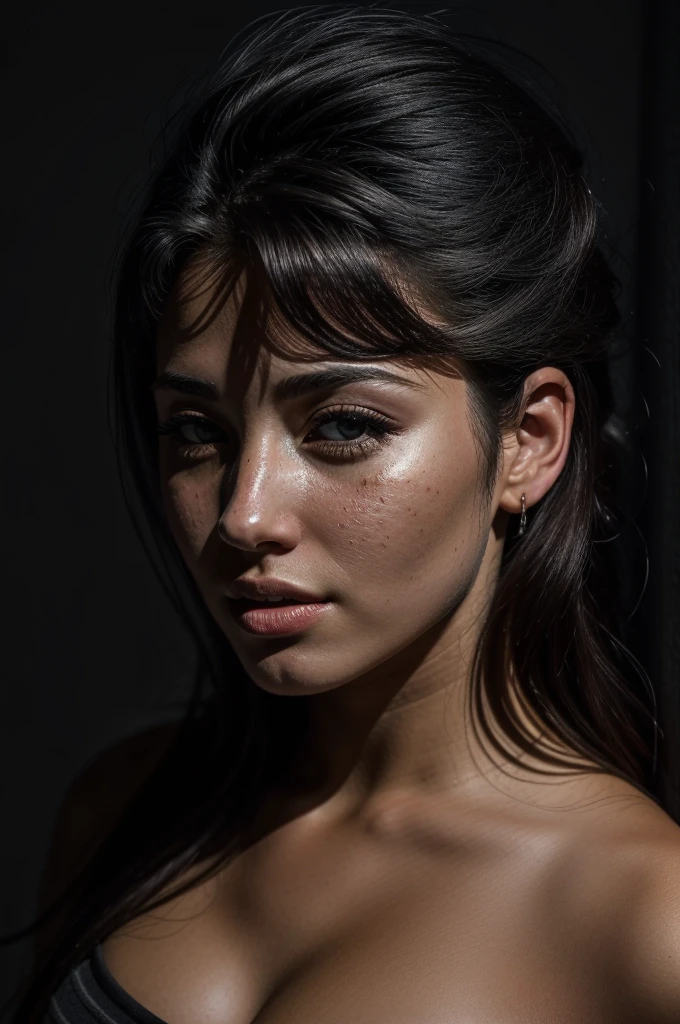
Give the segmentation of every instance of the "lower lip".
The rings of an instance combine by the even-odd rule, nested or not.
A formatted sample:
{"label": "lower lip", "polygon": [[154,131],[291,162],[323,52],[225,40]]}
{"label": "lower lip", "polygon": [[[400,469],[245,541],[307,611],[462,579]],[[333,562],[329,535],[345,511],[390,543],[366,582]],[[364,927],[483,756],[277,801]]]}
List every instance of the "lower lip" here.
{"label": "lower lip", "polygon": [[243,601],[233,600],[228,603],[234,619],[244,631],[252,634],[272,636],[281,636],[293,634],[303,631],[319,620],[327,609],[333,605],[331,601],[274,607],[243,608]]}

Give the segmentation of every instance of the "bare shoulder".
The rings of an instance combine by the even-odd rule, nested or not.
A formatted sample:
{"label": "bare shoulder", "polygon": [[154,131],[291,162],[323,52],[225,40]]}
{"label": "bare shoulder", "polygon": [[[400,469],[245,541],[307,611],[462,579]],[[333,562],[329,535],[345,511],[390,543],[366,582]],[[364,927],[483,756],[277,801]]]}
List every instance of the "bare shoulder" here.
{"label": "bare shoulder", "polygon": [[626,1021],[643,1021],[647,1024],[676,1024],[680,1019],[680,826],[661,808],[649,799],[641,797],[616,827],[603,829],[601,842],[596,843],[591,888],[593,895],[599,878],[604,898],[599,907],[604,908],[601,941],[607,944],[609,957]]}
{"label": "bare shoulder", "polygon": [[560,842],[555,844],[556,856],[549,858],[550,908],[552,917],[565,941],[565,949],[575,950],[581,984],[590,971],[596,990],[605,997],[618,1024],[676,1024],[680,1021],[680,826],[650,797],[626,781],[613,777],[593,775],[572,787],[576,798],[564,813]]}
{"label": "bare shoulder", "polygon": [[[179,723],[173,722],[149,727],[136,734],[122,738],[91,759],[77,775],[65,791],[53,823],[46,860],[40,879],[38,895],[38,910],[43,913],[63,892],[85,866],[101,843],[110,833],[118,819],[145,781],[159,764],[177,734]],[[58,914],[37,931],[35,946],[37,959],[62,925]]]}
{"label": "bare shoulder", "polygon": [[636,852],[636,887],[630,893],[629,927],[623,937],[623,984],[639,1017],[653,1024],[663,1024],[680,1021],[680,827],[668,818],[668,824],[653,835],[639,842]]}
{"label": "bare shoulder", "polygon": [[67,791],[66,799],[75,802],[97,800],[103,795],[124,801],[131,795],[158,764],[176,736],[180,725],[178,721],[148,727],[140,732],[121,738],[91,759],[77,775]]}
{"label": "bare shoulder", "polygon": [[173,722],[150,727],[139,733],[120,739],[90,760],[76,776],[66,791],[56,816],[53,837],[63,839],[68,836],[78,845],[88,845],[92,839],[103,837],[144,782],[158,765],[177,733],[180,724]]}

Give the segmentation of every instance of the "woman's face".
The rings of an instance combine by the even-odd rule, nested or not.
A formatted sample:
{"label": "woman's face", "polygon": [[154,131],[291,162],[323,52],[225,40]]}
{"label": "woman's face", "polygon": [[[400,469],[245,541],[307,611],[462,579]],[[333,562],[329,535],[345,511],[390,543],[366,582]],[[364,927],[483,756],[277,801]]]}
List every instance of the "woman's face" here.
{"label": "woman's face", "polygon": [[[399,666],[400,652],[446,620],[469,593],[490,547],[503,547],[490,529],[496,501],[486,510],[480,509],[480,459],[469,423],[464,379],[377,360],[371,363],[339,361],[320,352],[318,363],[288,361],[260,346],[250,366],[233,338],[240,293],[238,289],[209,325],[187,334],[187,327],[199,323],[210,296],[181,284],[162,319],[157,340],[157,374],[172,372],[213,382],[215,398],[200,397],[175,389],[154,387],[159,423],[179,413],[204,418],[203,424],[182,424],[179,433],[159,435],[161,489],[171,531],[209,609],[253,681],[271,693],[308,694],[338,687],[388,664]],[[302,631],[288,636],[257,635],[243,630],[231,612],[229,589],[238,577],[275,578],[302,587],[329,602],[318,619]],[[288,378],[331,368],[361,369],[366,378],[329,389],[285,395],[282,385]],[[374,369],[394,373],[395,380],[370,379]],[[360,420],[342,419],[349,411]]]}

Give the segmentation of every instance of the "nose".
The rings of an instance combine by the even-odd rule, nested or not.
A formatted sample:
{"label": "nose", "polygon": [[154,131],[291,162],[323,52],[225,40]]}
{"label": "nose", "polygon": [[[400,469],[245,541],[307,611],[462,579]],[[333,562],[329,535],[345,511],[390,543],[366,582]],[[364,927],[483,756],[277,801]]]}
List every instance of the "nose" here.
{"label": "nose", "polygon": [[241,457],[230,474],[225,475],[226,503],[218,521],[218,535],[225,543],[245,551],[255,551],[265,547],[293,549],[300,540],[300,526],[294,511],[295,468],[277,443],[271,440],[259,442],[257,453],[252,445],[242,448]]}

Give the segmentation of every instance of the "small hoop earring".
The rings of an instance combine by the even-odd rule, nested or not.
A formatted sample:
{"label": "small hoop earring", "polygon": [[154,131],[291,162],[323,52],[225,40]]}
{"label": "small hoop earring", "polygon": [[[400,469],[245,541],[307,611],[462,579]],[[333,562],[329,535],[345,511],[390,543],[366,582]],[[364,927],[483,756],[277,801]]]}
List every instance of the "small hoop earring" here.
{"label": "small hoop earring", "polygon": [[526,502],[525,495],[526,494],[522,493],[521,498],[521,514],[519,527],[517,532],[517,536],[521,536],[525,533],[526,529]]}

